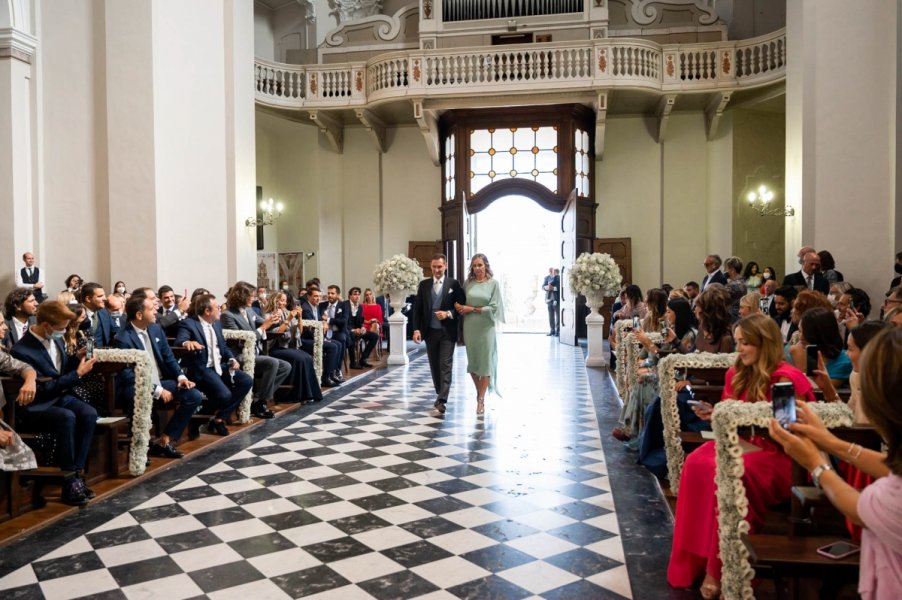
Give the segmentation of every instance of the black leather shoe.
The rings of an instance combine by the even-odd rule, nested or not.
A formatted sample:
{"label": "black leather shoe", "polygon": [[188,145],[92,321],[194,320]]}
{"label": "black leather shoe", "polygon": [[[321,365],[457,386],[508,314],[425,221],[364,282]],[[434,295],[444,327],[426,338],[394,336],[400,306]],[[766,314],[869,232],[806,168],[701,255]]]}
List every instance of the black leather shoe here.
{"label": "black leather shoe", "polygon": [[163,457],[173,459],[178,459],[183,458],[184,454],[172,446],[171,443],[164,445],[156,442],[150,444],[148,454],[152,456]]}
{"label": "black leather shoe", "polygon": [[84,485],[82,481],[79,477],[75,476],[66,481],[63,486],[61,501],[66,504],[74,506],[82,506],[88,503],[89,499],[86,494]]}
{"label": "black leather shoe", "polygon": [[340,385],[334,382],[329,378],[324,378],[321,382],[320,386],[322,387],[320,388],[331,388]]}
{"label": "black leather shoe", "polygon": [[439,413],[444,414],[446,411],[446,403],[441,401],[442,400],[436,400],[435,404],[434,402],[434,407]]}
{"label": "black leather shoe", "polygon": [[215,419],[211,419],[206,426],[206,431],[209,433],[222,436],[229,436],[229,431],[224,421],[216,421]]}
{"label": "black leather shoe", "polygon": [[338,379],[334,377],[331,377],[330,380],[333,387],[337,387],[341,386],[344,381],[344,379]]}
{"label": "black leather shoe", "polygon": [[251,414],[256,417],[264,419],[270,419],[275,416],[273,412],[269,410],[265,403],[256,403],[251,406]]}
{"label": "black leather shoe", "polygon": [[88,487],[83,475],[79,473],[78,477],[81,481],[82,486],[85,495],[88,499],[92,499],[96,497],[96,493]]}
{"label": "black leather shoe", "polygon": [[335,381],[339,383],[341,383],[345,381],[345,380],[343,376],[340,372],[335,372],[329,377]]}
{"label": "black leather shoe", "polygon": [[361,360],[358,365],[362,368],[372,368],[373,365],[365,360]]}

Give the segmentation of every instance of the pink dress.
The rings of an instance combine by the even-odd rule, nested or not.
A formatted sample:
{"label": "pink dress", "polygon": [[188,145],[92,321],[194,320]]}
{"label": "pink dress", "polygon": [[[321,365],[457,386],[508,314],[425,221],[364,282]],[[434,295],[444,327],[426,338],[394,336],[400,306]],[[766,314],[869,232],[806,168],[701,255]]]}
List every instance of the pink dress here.
{"label": "pink dress", "polygon": [[902,499],[902,477],[891,473],[869,485],[860,495],[857,506],[858,513],[865,526],[862,537],[859,584],[858,590],[863,600],[878,600],[902,598]]}
{"label": "pink dress", "polygon": [[[668,583],[675,587],[691,587],[705,572],[720,581],[722,565],[719,556],[716,489],[715,481],[716,465],[715,441],[708,441],[688,455],[682,471],[677,502],[672,551],[667,573]],[[745,472],[742,478],[749,504],[747,520],[753,532],[760,528],[768,508],[789,499],[791,491],[791,459],[769,439],[756,436],[748,441],[761,448],[761,451],[743,454]],[[781,362],[770,378],[772,384],[785,377],[792,382],[797,396],[804,396],[809,403],[815,401],[811,385],[804,373],[785,362]],[[736,367],[731,367],[726,374],[722,399],[734,398],[745,401],[745,393],[737,398],[731,386]]]}

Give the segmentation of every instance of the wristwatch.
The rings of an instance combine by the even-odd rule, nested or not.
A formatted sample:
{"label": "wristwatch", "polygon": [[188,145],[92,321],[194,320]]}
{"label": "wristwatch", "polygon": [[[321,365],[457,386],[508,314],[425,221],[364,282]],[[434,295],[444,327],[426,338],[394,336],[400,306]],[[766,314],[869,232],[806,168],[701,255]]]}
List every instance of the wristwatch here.
{"label": "wristwatch", "polygon": [[826,463],[818,466],[813,470],[811,472],[811,476],[814,484],[817,489],[822,490],[819,479],[824,472],[831,471],[833,470],[832,466]]}

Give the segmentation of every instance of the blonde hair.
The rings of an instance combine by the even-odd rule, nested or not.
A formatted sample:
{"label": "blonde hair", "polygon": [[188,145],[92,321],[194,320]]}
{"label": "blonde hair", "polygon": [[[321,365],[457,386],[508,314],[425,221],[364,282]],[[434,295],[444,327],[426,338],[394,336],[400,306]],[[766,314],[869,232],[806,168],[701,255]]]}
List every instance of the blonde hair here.
{"label": "blonde hair", "polygon": [[744,343],[755,347],[759,349],[757,361],[753,364],[746,366],[737,356],[732,384],[733,389],[737,397],[745,393],[749,402],[767,400],[771,379],[771,375],[783,360],[783,348],[781,331],[774,320],[763,314],[759,313],[749,315],[739,320],[734,326],[734,330],[741,329]]}
{"label": "blonde hair", "polygon": [[749,314],[756,314],[760,312],[760,303],[761,295],[757,292],[750,292],[741,298],[739,302],[740,306],[744,306],[750,309],[751,313]]}

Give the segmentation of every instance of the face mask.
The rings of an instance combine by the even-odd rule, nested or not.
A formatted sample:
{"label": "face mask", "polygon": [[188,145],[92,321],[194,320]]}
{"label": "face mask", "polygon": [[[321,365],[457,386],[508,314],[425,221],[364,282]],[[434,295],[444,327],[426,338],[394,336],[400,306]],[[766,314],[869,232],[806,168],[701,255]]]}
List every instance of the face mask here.
{"label": "face mask", "polygon": [[65,330],[52,330],[50,333],[49,338],[54,340],[63,339],[63,338],[65,334]]}
{"label": "face mask", "polygon": [[765,280],[770,279],[771,275],[769,272],[764,272],[762,276]]}
{"label": "face mask", "polygon": [[119,317],[122,315],[121,311],[112,311],[114,312],[110,312],[111,317]]}
{"label": "face mask", "polygon": [[894,266],[895,272],[898,274],[902,274],[902,263],[896,263]]}
{"label": "face mask", "polygon": [[287,286],[282,286],[282,291],[287,292],[289,291],[289,286],[285,285]]}
{"label": "face mask", "polygon": [[121,286],[116,288],[116,292],[119,293],[125,293],[126,289],[125,287]]}
{"label": "face mask", "polygon": [[258,301],[263,302],[265,302],[267,298],[268,297],[264,294],[260,294],[262,295],[258,295]]}

